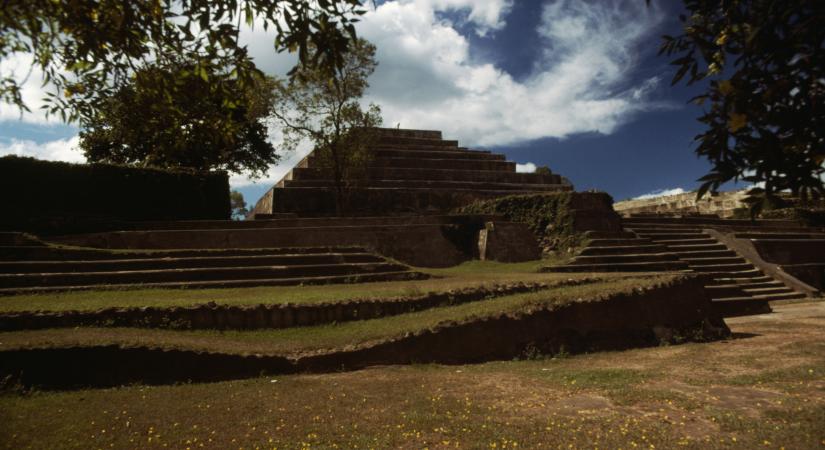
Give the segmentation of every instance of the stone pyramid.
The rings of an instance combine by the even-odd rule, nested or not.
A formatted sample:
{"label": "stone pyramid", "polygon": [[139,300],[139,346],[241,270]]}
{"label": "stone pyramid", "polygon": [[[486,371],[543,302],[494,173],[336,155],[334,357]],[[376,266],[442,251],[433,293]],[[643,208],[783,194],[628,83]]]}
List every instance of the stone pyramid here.
{"label": "stone pyramid", "polygon": [[[517,173],[515,162],[507,161],[505,155],[459,147],[457,140],[444,140],[440,131],[380,128],[379,137],[371,148],[372,156],[367,169],[367,177],[358,187],[349,189],[349,214],[382,216],[386,215],[441,214],[476,200],[516,194],[562,191],[569,191],[574,188],[566,179],[556,174]],[[252,213],[259,218],[290,214],[301,216],[335,216],[334,182],[328,170],[320,167],[316,158],[312,153],[305,158],[259,200]]]}

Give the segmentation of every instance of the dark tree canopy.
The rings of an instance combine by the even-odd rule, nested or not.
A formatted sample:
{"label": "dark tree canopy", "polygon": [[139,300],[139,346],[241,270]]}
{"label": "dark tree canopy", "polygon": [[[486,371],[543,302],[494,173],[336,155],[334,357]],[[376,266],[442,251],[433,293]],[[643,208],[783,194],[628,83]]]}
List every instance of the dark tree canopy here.
{"label": "dark tree canopy", "polygon": [[[101,98],[106,98],[129,82],[130,75],[152,64],[166,64],[182,55],[197,53],[209,61],[219,61],[220,65],[233,67],[233,76],[243,83],[250,82],[260,75],[245,48],[238,41],[240,27],[263,23],[263,28],[275,30],[274,51],[297,51],[301,62],[314,64],[329,71],[341,65],[342,57],[355,34],[353,23],[363,11],[359,0],[120,0],[5,0],[0,7],[0,62],[16,54],[30,55],[56,89],[47,99],[47,112],[60,115],[65,120],[89,119]],[[0,101],[18,105],[22,111],[27,109],[21,97],[21,79],[0,73]],[[200,69],[186,76],[201,77],[208,73]]]}
{"label": "dark tree canopy", "polygon": [[[202,171],[219,169],[237,173],[249,170],[253,175],[265,172],[278,158],[268,139],[267,119],[273,108],[273,80],[260,76],[252,83],[241,84],[231,76],[231,69],[201,59],[185,58],[175,63],[147,68],[137,72],[129,84],[122,86],[117,92],[101,101],[92,117],[81,122],[80,146],[90,162],[105,162],[146,166],[185,168]],[[205,77],[191,77],[185,75],[197,70],[207,71]]]}
{"label": "dark tree canopy", "polygon": [[697,136],[697,154],[708,159],[713,165],[712,171],[701,179],[700,196],[728,181],[741,180],[764,183],[764,190],[758,189],[753,192],[770,197],[784,189],[804,198],[825,194],[822,178],[825,155],[825,2],[806,0],[684,0],[687,14],[680,17],[684,32],[677,37],[665,36],[660,53],[679,57],[672,62],[678,69],[672,84],[684,80],[689,84],[710,79],[707,91],[691,100],[705,107],[705,114],[698,119],[706,125],[706,131]]}

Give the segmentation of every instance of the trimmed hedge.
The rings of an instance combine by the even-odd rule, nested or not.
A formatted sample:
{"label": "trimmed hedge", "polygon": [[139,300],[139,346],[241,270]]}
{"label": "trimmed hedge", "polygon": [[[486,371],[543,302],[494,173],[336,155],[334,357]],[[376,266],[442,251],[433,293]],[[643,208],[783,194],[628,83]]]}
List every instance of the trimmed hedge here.
{"label": "trimmed hedge", "polygon": [[196,173],[150,168],[141,168],[104,164],[78,164],[44,161],[28,157],[7,156],[0,158],[0,198],[4,211],[0,224],[0,228],[7,230],[54,232],[81,231],[86,225],[112,221],[226,219],[230,218],[230,208],[228,175],[224,172]]}

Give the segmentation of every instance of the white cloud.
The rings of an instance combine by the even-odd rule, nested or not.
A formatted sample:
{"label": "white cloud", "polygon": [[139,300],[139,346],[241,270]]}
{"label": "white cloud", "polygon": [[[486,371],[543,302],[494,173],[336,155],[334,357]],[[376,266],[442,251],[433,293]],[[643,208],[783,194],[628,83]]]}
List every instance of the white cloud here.
{"label": "white cloud", "polygon": [[33,157],[44,160],[61,161],[80,163],[87,161],[78,146],[79,140],[78,135],[70,138],[56,140],[40,143],[29,140],[12,139],[7,142],[0,142],[0,156],[7,155],[16,155],[20,156]]}
{"label": "white cloud", "polygon": [[664,189],[653,191],[652,192],[635,197],[631,200],[641,200],[654,198],[659,197],[669,196],[683,194],[689,192],[682,188],[672,188],[670,189]]}
{"label": "white cloud", "polygon": [[0,121],[21,121],[36,124],[51,124],[60,123],[59,119],[54,117],[47,119],[44,110],[40,108],[44,103],[44,98],[49,86],[43,86],[43,74],[39,67],[33,63],[32,55],[18,53],[0,59],[0,75],[4,77],[10,76],[20,84],[22,99],[31,112],[24,112],[21,116],[21,111],[16,105],[0,102]]}
{"label": "white cloud", "polygon": [[[659,80],[653,77],[637,86],[625,86],[631,76],[635,61],[635,49],[655,28],[662,18],[659,10],[634,0],[589,2],[559,0],[546,4],[538,32],[546,49],[531,75],[519,82],[491,63],[473,60],[470,56],[468,40],[455,30],[454,24],[437,17],[436,12],[451,6],[482,2],[413,0],[387,2],[365,15],[359,29],[360,34],[377,45],[379,66],[371,80],[369,99],[381,105],[387,122],[405,127],[442,129],[448,137],[458,138],[470,145],[502,145],[548,137],[563,138],[575,133],[588,132],[611,133],[635,113],[654,107],[647,99]],[[483,10],[496,20],[479,20],[483,24],[497,24],[503,21],[508,8]],[[480,9],[474,11],[477,17],[486,17]]]}
{"label": "white cloud", "polygon": [[516,164],[516,172],[523,173],[533,173],[535,172],[537,167],[534,163],[530,162],[523,164]]}
{"label": "white cloud", "polygon": [[505,25],[503,18],[510,10],[513,4],[513,0],[486,0],[482,1],[474,0],[413,0],[406,3],[412,3],[424,8],[428,7],[438,11],[467,11],[467,16],[466,20],[474,25],[476,33],[482,36],[493,30],[497,30],[501,28]]}

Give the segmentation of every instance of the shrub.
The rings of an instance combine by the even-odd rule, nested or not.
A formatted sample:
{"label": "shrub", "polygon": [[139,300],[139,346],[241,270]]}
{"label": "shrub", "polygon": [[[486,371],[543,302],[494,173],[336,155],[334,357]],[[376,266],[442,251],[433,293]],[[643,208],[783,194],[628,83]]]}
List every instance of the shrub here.
{"label": "shrub", "polygon": [[44,161],[26,157],[8,156],[0,158],[0,199],[5,209],[0,224],[0,228],[8,230],[68,232],[70,228],[92,221],[118,221],[213,219],[228,219],[230,212],[228,177],[225,172],[198,173],[150,168],[141,168],[104,164],[78,164]]}

